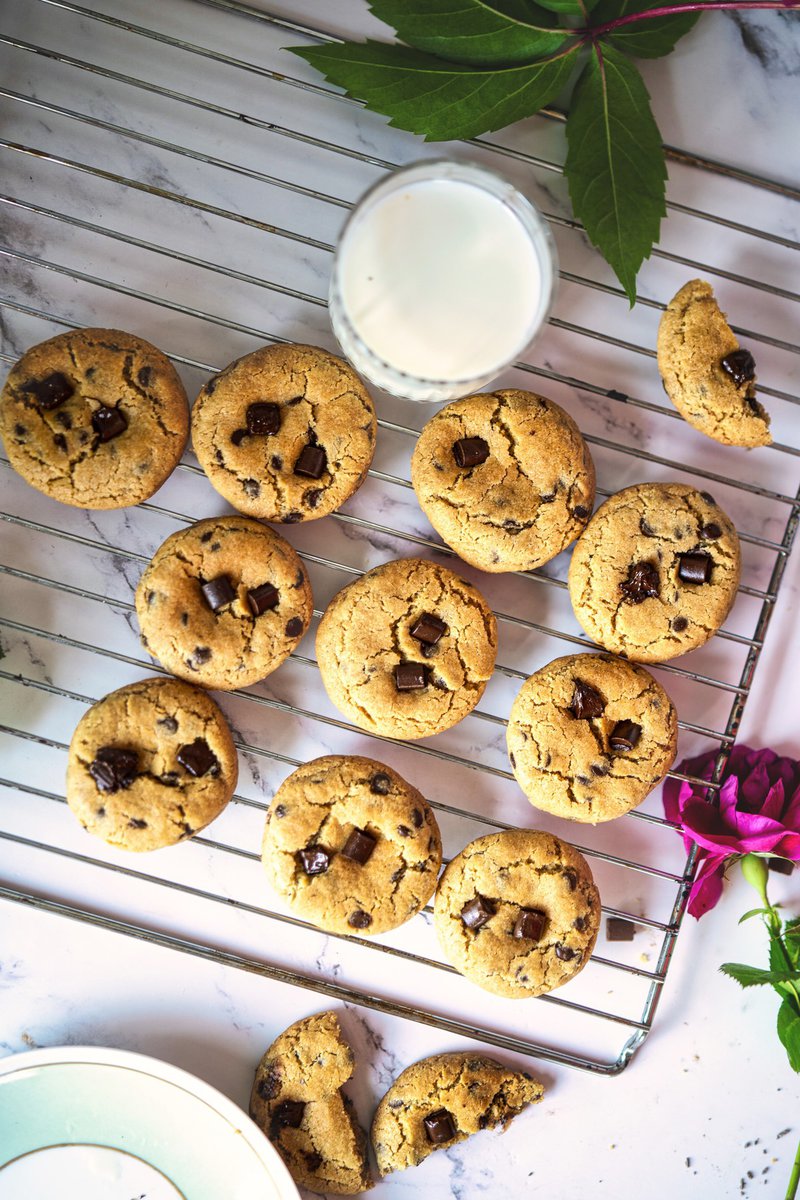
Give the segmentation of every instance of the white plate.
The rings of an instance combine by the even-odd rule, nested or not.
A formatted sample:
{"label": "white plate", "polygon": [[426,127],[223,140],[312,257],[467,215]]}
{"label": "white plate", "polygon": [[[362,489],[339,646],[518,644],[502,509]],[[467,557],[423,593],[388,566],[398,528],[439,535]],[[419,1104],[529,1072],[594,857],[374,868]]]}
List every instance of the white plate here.
{"label": "white plate", "polygon": [[29,1051],[0,1060],[0,1196],[5,1200],[32,1200],[41,1196],[58,1196],[60,1200],[209,1200],[296,1200],[299,1194],[283,1162],[260,1130],[233,1102],[212,1087],[177,1067],[137,1053],[94,1047],[67,1047]]}

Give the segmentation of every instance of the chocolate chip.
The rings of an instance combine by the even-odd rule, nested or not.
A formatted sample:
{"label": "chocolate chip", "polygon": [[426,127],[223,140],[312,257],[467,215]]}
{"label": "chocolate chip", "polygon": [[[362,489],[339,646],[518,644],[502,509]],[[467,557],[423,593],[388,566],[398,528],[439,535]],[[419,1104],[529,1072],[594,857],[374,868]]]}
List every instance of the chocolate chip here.
{"label": "chocolate chip", "polygon": [[672,629],[677,632],[683,632],[688,626],[688,619],[682,616],[677,616],[672,620],[671,625]]}
{"label": "chocolate chip", "polygon": [[769,870],[775,873],[786,875],[791,875],[794,869],[795,863],[789,860],[779,857],[771,857],[767,859],[767,866]]}
{"label": "chocolate chip", "polygon": [[229,604],[236,598],[236,593],[227,575],[221,575],[201,585],[201,591],[207,604],[212,611],[217,611]]}
{"label": "chocolate chip", "polygon": [[141,830],[142,829],[147,828],[147,821],[142,819],[130,818],[128,822],[128,826],[133,829]]}
{"label": "chocolate chip", "polygon": [[297,852],[296,857],[299,861],[305,874],[312,877],[326,872],[331,862],[332,855],[321,847],[314,846],[305,848]]}
{"label": "chocolate chip", "polygon": [[606,397],[622,402],[627,402],[629,396],[615,389],[610,389],[606,391]]}
{"label": "chocolate chip", "polygon": [[573,515],[580,520],[586,519],[590,514],[590,510],[586,507],[582,505],[577,505],[573,511]]}
{"label": "chocolate chip", "polygon": [[539,498],[540,504],[549,504],[554,502],[556,497],[554,492],[551,493],[541,494]]}
{"label": "chocolate chip", "polygon": [[755,379],[756,370],[755,361],[752,354],[748,350],[741,348],[723,357],[720,364],[725,372],[730,376],[737,388]]}
{"label": "chocolate chip", "polygon": [[557,958],[565,962],[570,961],[575,957],[576,953],[573,949],[563,945],[560,941],[555,944],[555,951]]}
{"label": "chocolate chip", "polygon": [[398,664],[395,669],[395,683],[397,691],[421,690],[427,686],[427,670],[424,664],[411,662]]}
{"label": "chocolate chip", "polygon": [[645,518],[641,517],[639,524],[640,532],[647,537],[655,537],[656,533]]}
{"label": "chocolate chip", "polygon": [[248,604],[254,616],[260,616],[266,611],[277,607],[279,600],[279,592],[272,584],[267,582],[253,589],[247,591],[247,598]]}
{"label": "chocolate chip", "polygon": [[285,635],[288,637],[295,638],[300,636],[303,631],[303,622],[301,618],[292,616],[286,624],[285,629]]}
{"label": "chocolate chip", "polygon": [[366,929],[372,922],[372,917],[361,909],[357,909],[348,916],[348,924],[352,927],[358,929]]}
{"label": "chocolate chip", "polygon": [[413,830],[412,832],[411,828],[402,823],[397,825],[397,832],[400,836],[405,837],[412,836]]}
{"label": "chocolate chip", "polygon": [[245,428],[238,428],[230,435],[230,440],[233,445],[238,447],[248,435],[248,430]]}
{"label": "chocolate chip", "polygon": [[632,750],[639,742],[642,730],[640,725],[629,720],[623,720],[616,723],[609,737],[610,748],[615,752],[619,753]]}
{"label": "chocolate chip", "polygon": [[270,459],[270,464],[274,471],[278,471],[282,470],[283,466],[283,460],[281,456],[276,454],[273,454]]}
{"label": "chocolate chip", "polygon": [[709,582],[714,564],[710,555],[700,552],[680,554],[678,565],[678,577],[683,583],[702,584]]}
{"label": "chocolate chip", "polygon": [[141,386],[146,387],[152,382],[153,371],[151,367],[145,366],[138,371],[137,378]]}
{"label": "chocolate chip", "polygon": [[627,579],[619,585],[619,589],[630,602],[637,604],[642,603],[645,599],[658,596],[660,592],[660,585],[658,569],[654,563],[647,561],[638,561],[630,565]]}
{"label": "chocolate chip", "polygon": [[65,452],[67,449],[67,441],[63,433],[56,433],[53,438],[54,444],[61,450]]}
{"label": "chocolate chip", "polygon": [[571,891],[575,891],[577,884],[577,874],[572,868],[567,868],[562,873]]}
{"label": "chocolate chip", "polygon": [[536,909],[521,908],[513,929],[513,936],[518,939],[532,940],[538,942],[541,938],[547,923],[547,916],[543,911]]}
{"label": "chocolate chip", "polygon": [[256,1089],[257,1093],[265,1100],[270,1100],[274,1098],[280,1090],[281,1084],[281,1074],[279,1069],[275,1066],[271,1066],[263,1077],[258,1082]]}
{"label": "chocolate chip", "polygon": [[21,385],[21,390],[33,395],[40,410],[45,411],[50,411],[66,401],[73,394],[75,389],[69,380],[62,373],[54,372],[40,380],[30,380]]}
{"label": "chocolate chip", "polygon": [[104,405],[92,414],[92,425],[95,431],[99,434],[101,442],[105,443],[122,434],[128,427],[128,422],[123,412],[117,407],[109,407]]}
{"label": "chocolate chip", "polygon": [[302,1122],[305,1106],[305,1102],[288,1100],[279,1104],[272,1113],[271,1120],[271,1130],[273,1137],[283,1127],[298,1128]]}
{"label": "chocolate chip", "polygon": [[17,438],[23,438],[28,433],[27,427],[26,427],[18,423],[14,427],[14,433]]}
{"label": "chocolate chip", "polygon": [[321,478],[327,467],[327,456],[325,450],[321,447],[309,444],[303,448],[294,466],[294,474],[315,479]]}
{"label": "chocolate chip", "polygon": [[710,522],[701,526],[700,537],[704,540],[715,540],[722,536],[722,528],[715,522]]}
{"label": "chocolate chip", "polygon": [[309,1172],[316,1172],[323,1163],[323,1158],[318,1152],[315,1151],[311,1152],[303,1152],[306,1165]]}
{"label": "chocolate chip", "polygon": [[171,787],[178,787],[179,779],[177,772],[170,771],[163,773],[160,777],[160,781],[164,786]]}
{"label": "chocolate chip", "polygon": [[87,768],[100,791],[113,793],[120,789],[126,789],[131,786],[136,776],[138,764],[138,756],[135,751],[109,746],[98,748],[94,759]]}
{"label": "chocolate chip", "polygon": [[391,778],[386,774],[381,772],[373,775],[370,781],[370,789],[373,794],[385,795],[389,793],[391,785]]}
{"label": "chocolate chip", "polygon": [[253,498],[257,498],[260,494],[260,485],[257,480],[250,478],[243,480],[242,485],[243,489],[248,497]]}
{"label": "chocolate chip", "polygon": [[351,832],[340,852],[341,856],[360,865],[366,864],[374,851],[377,843],[377,838],[363,830],[355,828]]}
{"label": "chocolate chip", "polygon": [[609,772],[609,768],[607,764],[597,763],[593,763],[591,766],[591,770],[594,775],[600,777],[606,776]]}
{"label": "chocolate chip", "polygon": [[415,808],[412,812],[412,821],[413,825],[417,828],[421,828],[423,824],[423,815],[420,810]]}
{"label": "chocolate chip", "polygon": [[180,616],[181,625],[185,627],[188,626],[189,619],[189,615],[187,611],[183,611]]}
{"label": "chocolate chip", "polygon": [[457,1130],[453,1117],[446,1109],[442,1108],[430,1114],[423,1119],[423,1124],[428,1141],[435,1145],[443,1144],[456,1136]]}
{"label": "chocolate chip", "polygon": [[486,461],[489,456],[489,447],[487,442],[481,437],[461,438],[453,443],[452,452],[457,465],[461,468],[471,468]]}
{"label": "chocolate chip", "polygon": [[246,409],[246,422],[248,434],[259,436],[275,435],[281,427],[281,413],[278,405],[271,403],[253,403]]}
{"label": "chocolate chip", "polygon": [[100,806],[95,811],[97,817],[101,818],[105,817],[106,813],[105,807]]}
{"label": "chocolate chip", "polygon": [[605,711],[605,701],[597,690],[582,680],[575,679],[573,694],[569,707],[575,719],[588,719],[599,717]]}
{"label": "chocolate chip", "polygon": [[176,756],[178,763],[194,777],[200,777],[206,774],[215,767],[219,768],[219,762],[204,739],[197,738],[191,743],[180,747]]}
{"label": "chocolate chip", "polygon": [[632,941],[635,933],[635,927],[633,923],[623,918],[612,917],[608,917],[606,921],[606,936],[608,941]]}
{"label": "chocolate chip", "polygon": [[208,530],[202,534],[200,538],[200,542],[204,544],[208,543],[211,539],[214,533],[210,530]]}
{"label": "chocolate chip", "polygon": [[287,810],[286,806],[282,804],[278,804],[273,811],[276,818],[281,818],[285,817]]}
{"label": "chocolate chip", "polygon": [[466,928],[477,930],[487,923],[496,912],[495,904],[480,894],[476,894],[474,898],[463,906],[460,913],[460,919]]}
{"label": "chocolate chip", "polygon": [[575,919],[572,923],[572,927],[580,932],[584,932],[586,928],[587,918],[581,916]]}
{"label": "chocolate chip", "polygon": [[178,721],[173,717],[168,715],[168,716],[158,719],[157,724],[165,729],[169,733],[174,734],[178,729]]}
{"label": "chocolate chip", "polygon": [[60,411],[55,414],[55,419],[64,429],[69,430],[72,428],[72,420],[68,412],[64,411]]}
{"label": "chocolate chip", "polygon": [[704,500],[708,503],[716,506],[716,502],[713,495],[706,491],[699,493]]}
{"label": "chocolate chip", "polygon": [[436,645],[447,631],[448,627],[441,619],[431,613],[423,613],[411,628],[410,633],[413,638],[427,645]]}

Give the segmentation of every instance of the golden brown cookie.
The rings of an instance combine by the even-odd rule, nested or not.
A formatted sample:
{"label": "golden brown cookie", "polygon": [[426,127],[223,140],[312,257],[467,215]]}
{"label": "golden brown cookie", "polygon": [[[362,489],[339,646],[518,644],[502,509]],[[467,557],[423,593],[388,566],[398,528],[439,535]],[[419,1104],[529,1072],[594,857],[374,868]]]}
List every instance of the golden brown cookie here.
{"label": "golden brown cookie", "polygon": [[207,687],[227,690],[244,687],[266,677],[288,657],[306,631],[312,612],[312,594],[306,570],[293,548],[279,534],[259,522],[239,516],[205,519],[170,536],[159,548],[142,574],[136,593],[136,608],[143,645],[162,665],[177,676]]}
{"label": "golden brown cookie", "polygon": [[542,1084],[527,1073],[507,1069],[494,1059],[471,1052],[456,1052],[423,1059],[406,1069],[391,1086],[379,1104],[371,1127],[371,1140],[381,1176],[417,1165],[435,1150],[456,1145],[478,1131],[506,1125],[526,1107],[541,1100],[544,1093]]}
{"label": "golden brown cookie", "polygon": [[685,284],[669,303],[661,319],[657,341],[658,364],[667,395],[684,418],[702,433],[724,444],[748,447],[767,445],[772,441],[769,415],[756,397],[755,363],[751,352],[742,348],[720,309],[708,282],[696,279]]}
{"label": "golden brown cookie", "polygon": [[591,514],[595,492],[595,471],[589,451],[574,420],[554,402],[528,391],[507,390],[471,396],[450,404],[434,415],[422,430],[412,458],[412,481],[421,507],[439,535],[463,560],[490,573],[534,569],[556,556],[580,534]]}
{"label": "golden brown cookie", "polygon": [[606,654],[580,654],[558,658],[531,676],[521,687],[512,707],[507,728],[508,755],[517,781],[534,807],[568,819],[592,824],[616,818],[638,805],[663,778],[673,762],[677,746],[677,713],[661,685],[644,668]]}
{"label": "golden brown cookie", "polygon": [[595,514],[573,550],[568,579],[574,613],[588,635],[606,649],[635,661],[660,662],[679,656],[705,643],[722,625],[735,600],[740,576],[739,540],[734,525],[710,495],[683,484],[637,483],[610,497]]}
{"label": "golden brown cookie", "polygon": [[250,1100],[250,1115],[277,1149],[298,1186],[316,1193],[354,1194],[372,1187],[366,1153],[366,1137],[354,1118],[351,1101],[341,1090],[353,1072],[354,1060],[350,1047],[344,1042],[336,1015],[329,1011],[300,1020],[279,1035],[266,1052],[257,1068]]}
{"label": "golden brown cookie", "polygon": [[89,708],[76,727],[70,743],[67,776],[67,802],[85,829],[121,849],[137,851],[152,850],[181,841],[202,829],[224,809],[234,792],[239,766],[231,734],[222,712],[204,691],[172,678],[150,678],[116,690]]}
{"label": "golden brown cookie", "polygon": [[531,830],[509,830],[477,838],[452,860],[441,877],[435,900],[435,928],[445,954],[455,968],[484,989],[512,999],[542,995],[564,984],[584,967],[591,954],[599,930],[600,900],[587,862],[574,847],[550,834]]}
{"label": "golden brown cookie", "polygon": [[423,796],[391,768],[368,758],[335,755],[316,759],[295,770],[278,789],[268,812],[261,855],[272,887],[286,900],[293,912],[327,931],[371,935],[395,928],[421,910],[434,892],[441,859],[441,838],[435,817]]}
{"label": "golden brown cookie", "polygon": [[268,345],[233,362],[203,387],[192,411],[192,443],[198,459],[213,486],[233,507],[252,516],[287,523],[316,519],[336,510],[359,488],[369,468],[375,447],[376,420],[372,401],[360,379],[345,361],[316,347],[304,345]]}
{"label": "golden brown cookie", "polygon": [[468,714],[478,702],[493,671],[497,646],[496,620],[480,592],[450,570],[424,559],[399,559],[373,569],[344,588],[333,599],[319,624],[316,645],[321,676],[330,699],[349,720],[371,733],[405,739],[423,738],[450,728]]}
{"label": "golden brown cookie", "polygon": [[62,334],[30,348],[12,368],[0,397],[0,429],[11,465],[32,487],[63,503],[86,509],[109,509],[135,505],[151,496],[165,481],[181,458],[188,435],[188,403],[182,383],[167,357],[144,339],[118,330],[89,328]]}

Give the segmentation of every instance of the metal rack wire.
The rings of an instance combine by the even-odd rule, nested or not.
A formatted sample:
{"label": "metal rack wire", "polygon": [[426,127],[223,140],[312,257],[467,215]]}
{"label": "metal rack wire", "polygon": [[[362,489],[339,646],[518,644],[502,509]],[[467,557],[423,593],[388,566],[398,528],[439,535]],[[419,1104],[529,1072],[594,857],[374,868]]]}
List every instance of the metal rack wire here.
{"label": "metal rack wire", "polygon": [[[173,317],[181,322],[178,332],[209,327],[227,337],[258,343],[299,340],[280,326],[298,324],[312,329],[325,301],[307,287],[261,275],[182,247],[179,239],[156,239],[118,227],[109,192],[162,205],[173,212],[186,211],[193,219],[218,221],[220,230],[245,229],[285,244],[299,254],[329,255],[333,241],[310,236],[280,219],[268,220],[217,201],[212,172],[268,188],[270,196],[284,194],[289,204],[306,202],[319,211],[342,217],[351,201],[315,186],[317,179],[326,179],[330,162],[382,172],[398,162],[320,133],[331,111],[346,117],[361,112],[359,107],[308,76],[286,74],[284,58],[274,66],[264,65],[275,52],[274,34],[287,32],[304,40],[328,36],[302,25],[231,0],[180,0],[174,11],[193,26],[209,11],[236,33],[230,50],[188,39],[174,31],[161,11],[154,22],[139,24],[112,11],[116,0],[108,0],[105,12],[60,0],[34,0],[33,9],[58,13],[62,33],[76,35],[100,29],[109,36],[88,56],[72,54],[58,41],[32,41],[16,32],[0,30],[0,46],[7,49],[13,69],[5,75],[9,82],[23,81],[31,65],[48,61],[65,73],[57,81],[74,96],[69,104],[39,95],[39,88],[0,87],[10,113],[24,125],[29,114],[39,138],[22,141],[0,138],[9,160],[39,172],[35,185],[0,194],[1,211],[9,217],[0,254],[9,267],[9,286],[0,303],[17,336],[35,342],[55,331],[89,323],[104,324],[104,303],[124,314],[147,312],[153,324]],[[432,942],[427,952],[411,949],[405,936],[384,939],[334,938],[347,974],[339,979],[335,970],[311,973],[284,953],[280,963],[256,951],[243,933],[239,949],[231,949],[224,923],[213,937],[188,936],[170,925],[168,894],[171,890],[224,914],[233,912],[262,928],[266,922],[276,938],[294,932],[312,946],[313,928],[277,907],[269,907],[251,884],[225,874],[232,863],[258,874],[258,856],[251,841],[232,823],[228,838],[197,837],[175,852],[175,867],[147,870],[128,865],[128,858],[87,845],[87,839],[42,840],[14,812],[0,832],[0,845],[8,848],[7,872],[0,889],[0,897],[195,956],[256,973],[270,980],[316,991],[327,996],[515,1051],[607,1075],[621,1071],[650,1032],[683,916],[694,863],[679,856],[671,870],[646,859],[669,863],[677,841],[674,831],[653,805],[646,805],[617,823],[622,831],[611,843],[605,833],[582,827],[577,831],[558,829],[586,854],[594,868],[660,888],[661,915],[604,902],[605,915],[625,917],[652,933],[656,961],[652,967],[598,950],[593,956],[583,990],[573,987],[531,1003],[568,1021],[611,1029],[623,1042],[600,1054],[574,1048],[568,1025],[540,1038],[518,1028],[499,1001],[494,1012],[488,999],[483,1006],[488,1015],[482,1028],[464,1016],[457,999],[448,1013],[425,1007],[386,984],[381,992],[363,983],[393,962],[421,969],[427,979],[451,978],[454,988],[468,988],[438,956]],[[700,712],[700,720],[680,720],[681,738],[711,740],[719,749],[718,771],[736,736],[800,516],[800,492],[775,490],[774,463],[781,460],[789,474],[800,459],[800,448],[780,442],[764,453],[765,471],[737,478],[702,461],[677,464],[681,458],[587,430],[587,440],[606,465],[621,457],[648,473],[679,470],[693,479],[724,486],[747,519],[751,506],[760,505],[762,531],[741,530],[745,550],[753,555],[751,579],[740,588],[742,613],[737,623],[718,634],[716,654],[694,660],[703,665],[665,664],[660,670],[666,683],[699,698],[688,710]],[[122,579],[121,593],[127,589],[125,570],[148,561],[149,553],[136,547],[136,538],[122,545],[128,522],[100,529],[35,498],[16,481],[3,457],[4,487],[11,501],[5,519],[18,537],[2,570],[13,605],[0,619],[11,646],[38,646],[43,656],[56,648],[82,662],[89,655],[102,676],[109,671],[151,672],[155,669],[141,653],[128,653],[91,636],[88,628],[97,613],[126,622],[134,610],[130,600],[106,586],[85,587],[44,568],[50,554],[64,554],[64,547],[79,549],[100,563],[107,560]],[[322,553],[302,531],[292,535],[307,564],[336,588],[364,569],[363,556],[346,552],[360,538],[373,540],[387,558],[386,546],[399,547],[396,553],[452,554],[440,542],[419,529],[402,504],[410,489],[406,465],[420,415],[413,407],[385,403],[379,424],[383,439],[397,439],[396,462],[372,466],[370,487],[389,489],[390,506],[367,510],[359,501],[327,519],[336,531],[335,548],[343,553]],[[279,123],[233,105],[116,68],[131,57],[131,45],[138,48],[152,43],[166,51],[187,71],[201,64],[233,74],[242,97],[253,79],[266,81],[284,94],[300,97],[296,126]],[[469,772],[499,785],[513,784],[513,775],[489,752],[493,738],[505,727],[504,698],[531,672],[505,662],[498,665],[497,676],[507,690],[468,718],[476,733],[472,740],[410,745],[390,739],[364,739],[368,752],[380,757],[386,744],[433,771]],[[545,569],[515,574],[512,602],[495,607],[501,627],[515,648],[526,638],[546,647],[552,642],[587,649],[587,642],[565,615],[563,572],[549,564]],[[263,171],[244,161],[161,136],[138,125],[161,129],[186,111],[236,124],[237,137],[258,156],[258,144],[245,142],[248,135],[267,134],[280,147],[300,147],[309,157],[319,156],[319,171],[312,171],[315,187],[292,176],[276,155],[275,170]],[[305,726],[347,741],[359,732],[315,700],[316,662],[297,652],[290,661],[295,680],[286,699],[261,686],[230,694],[230,701],[252,726],[255,714],[281,720],[286,731]],[[545,356],[516,365],[524,386],[540,379],[583,397],[599,399],[679,438],[684,431],[677,413],[651,401],[555,368]],[[62,153],[56,136],[47,137],[51,120],[85,138],[95,151],[94,135],[110,140],[105,144],[130,146],[190,165],[196,174],[196,195],[163,179],[114,168],[114,162]],[[143,253],[183,280],[180,298],[146,289],[69,261],[72,235],[116,265],[115,253]],[[135,510],[154,547],[162,538],[151,531],[169,529],[195,519],[197,489],[204,487],[204,476],[189,453],[162,494]],[[48,660],[43,668],[32,650],[20,667],[10,659],[0,670],[13,707],[22,687],[29,694],[59,702],[67,715],[97,700],[102,690],[81,691],[58,682]],[[198,271],[207,280],[254,289],[280,308],[277,329],[237,320],[222,294],[218,311],[194,302],[189,272]],[[501,820],[491,806],[433,800],[454,851],[485,830],[510,827],[517,822]],[[571,320],[558,308],[551,328],[590,347],[596,344],[634,365],[654,358],[649,344],[620,337],[611,327],[600,329]],[[796,252],[800,246],[779,232],[758,228],[672,199],[669,207],[673,214],[720,229],[733,238],[753,238],[774,255]],[[31,721],[9,719],[0,729],[14,747],[29,745],[49,755],[48,762],[62,763],[69,737],[49,727],[51,709],[44,707]],[[704,264],[663,247],[654,252],[654,263],[706,272],[789,305],[800,297],[777,282],[746,276],[722,266]],[[113,906],[75,896],[71,881],[85,876],[145,886],[148,898],[137,912],[114,913]],[[516,145],[481,137],[471,145],[473,151],[502,166],[537,170],[558,177],[563,173],[559,160],[536,156]],[[277,746],[291,747],[291,740],[239,735],[236,745],[252,761],[293,769],[302,760]],[[0,786],[56,813],[64,809],[64,795],[52,787],[26,781],[16,766],[18,756],[8,755],[14,766]],[[82,103],[77,98],[87,79],[102,88],[123,89],[128,117],[124,123],[102,111],[115,105]],[[66,298],[61,306],[32,301],[31,278],[52,281],[56,294],[66,280],[85,300],[79,313]],[[562,281],[586,294],[597,291],[617,303],[621,290],[588,272],[563,269]],[[737,327],[740,336],[782,356],[800,354],[800,347],[772,333]],[[174,363],[199,379],[220,369],[227,360],[211,362],[168,345]],[[70,211],[75,205],[60,194],[74,176],[83,180],[91,206],[101,215],[94,221]],[[601,973],[634,987],[617,1005],[593,1001]],[[41,863],[60,863],[67,872],[59,889],[41,886]],[[212,888],[205,873],[194,867],[199,852],[221,865],[222,883]],[[263,799],[243,793],[235,796],[233,808],[257,816],[267,807]],[[578,223],[556,211],[547,211],[548,220],[567,237],[580,234]],[[37,234],[42,228],[51,231],[41,244],[66,236],[62,260],[41,251]],[[769,383],[760,392],[782,405],[799,403],[792,391]],[[708,170],[741,182],[743,174],[694,158],[691,170]],[[599,472],[601,497],[614,492],[618,469]],[[528,599],[534,595],[545,610],[542,619],[532,619]],[[664,303],[645,296],[639,301],[644,312],[661,310]],[[245,36],[253,40],[252,56],[233,50]],[[153,122],[150,105],[157,103],[170,118]],[[31,869],[12,867],[12,854],[20,854]],[[30,605],[31,619],[19,620],[19,605]],[[0,357],[6,364],[18,357],[5,346]],[[772,187],[768,182],[746,177],[747,186]],[[377,519],[386,511],[399,513],[398,520]],[[641,830],[649,840],[645,849],[637,834]],[[675,150],[672,155],[679,163],[687,159]],[[105,568],[96,569],[97,579],[104,579]],[[637,367],[628,372],[636,385]],[[629,840],[635,849],[620,851]],[[789,197],[790,188],[776,189]],[[192,245],[201,251],[199,236]],[[689,778],[673,771],[674,779]],[[311,118],[302,128],[301,117]]]}

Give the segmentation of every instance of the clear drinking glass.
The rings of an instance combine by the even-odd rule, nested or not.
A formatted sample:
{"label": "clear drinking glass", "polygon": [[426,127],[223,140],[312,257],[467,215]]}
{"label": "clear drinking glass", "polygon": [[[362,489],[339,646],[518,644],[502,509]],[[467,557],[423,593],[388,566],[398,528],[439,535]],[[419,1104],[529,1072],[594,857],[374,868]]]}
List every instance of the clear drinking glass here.
{"label": "clear drinking glass", "polygon": [[548,317],[558,277],[556,249],[547,223],[535,205],[504,178],[474,163],[431,159],[395,170],[367,191],[350,214],[339,239],[333,261],[329,301],[332,327],[344,353],[359,373],[389,393],[419,401],[442,401],[466,395],[487,384],[522,355]]}

